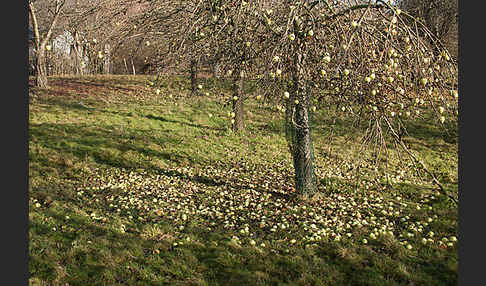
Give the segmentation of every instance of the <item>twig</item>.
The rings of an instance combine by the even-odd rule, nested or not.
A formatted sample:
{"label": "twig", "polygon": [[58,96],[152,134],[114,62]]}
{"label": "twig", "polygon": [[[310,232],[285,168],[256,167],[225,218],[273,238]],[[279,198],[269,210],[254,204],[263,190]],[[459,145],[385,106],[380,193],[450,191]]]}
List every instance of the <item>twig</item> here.
{"label": "twig", "polygon": [[395,139],[405,151],[416,163],[420,164],[420,165],[427,174],[431,176],[433,183],[436,184],[439,189],[440,193],[448,197],[457,205],[458,203],[456,199],[451,195],[448,194],[445,190],[443,186],[432,172],[426,167],[424,162],[418,159],[417,158],[407,147],[399,137],[391,125],[389,121],[385,118],[385,120],[393,135]]}

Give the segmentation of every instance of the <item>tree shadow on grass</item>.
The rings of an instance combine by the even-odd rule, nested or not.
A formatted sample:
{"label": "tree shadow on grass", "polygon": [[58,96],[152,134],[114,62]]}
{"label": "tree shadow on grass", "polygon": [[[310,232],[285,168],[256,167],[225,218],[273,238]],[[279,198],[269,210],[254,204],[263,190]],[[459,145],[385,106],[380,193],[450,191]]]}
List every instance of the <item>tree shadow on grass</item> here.
{"label": "tree shadow on grass", "polygon": [[83,91],[89,90],[95,88],[127,92],[134,92],[138,91],[135,87],[130,88],[118,86],[121,84],[127,85],[132,84],[140,85],[142,83],[139,81],[135,81],[126,79],[106,78],[107,79],[99,78],[93,79],[96,81],[91,81],[92,79],[85,77],[87,78],[56,78],[51,81],[51,85],[59,86],[70,89],[74,90]]}
{"label": "tree shadow on grass", "polygon": [[169,119],[159,116],[149,115],[144,116],[149,119],[156,120],[160,121],[165,122],[175,123],[189,126],[193,127],[206,129],[218,131],[223,131],[226,129],[222,128],[214,127],[191,123],[180,121]]}
{"label": "tree shadow on grass", "polygon": [[91,111],[95,109],[91,107],[90,107],[83,103],[82,104],[83,99],[79,97],[77,98],[73,95],[63,91],[62,96],[66,96],[71,97],[72,100],[66,100],[66,98],[62,98],[54,96],[47,98],[41,98],[37,100],[41,104],[45,104],[51,106],[57,106],[63,109],[70,109],[80,111]]}
{"label": "tree shadow on grass", "polygon": [[[190,179],[198,183],[204,184],[208,186],[217,186],[221,184],[210,178],[198,175],[188,176],[178,171],[165,169],[154,163],[150,158],[154,158],[161,159],[172,162],[176,167],[186,163],[193,164],[199,159],[167,152],[152,149],[146,145],[156,145],[160,146],[169,145],[173,146],[179,144],[179,139],[168,136],[164,136],[161,138],[154,138],[149,136],[132,133],[121,133],[83,124],[52,124],[44,123],[42,124],[31,124],[29,131],[30,141],[34,140],[36,144],[55,150],[59,151],[60,154],[71,154],[81,161],[86,159],[86,157],[92,157],[97,162],[117,168],[136,169],[142,168],[155,171],[169,176]],[[37,162],[45,165],[52,164],[44,155],[31,154],[30,159],[31,162]],[[131,152],[135,158],[128,156]],[[141,146],[140,142],[145,143],[145,146]],[[137,155],[143,155],[142,159]]]}
{"label": "tree shadow on grass", "polygon": [[[424,122],[407,122],[406,125],[407,132],[407,136],[411,137],[415,139],[420,139],[424,140],[428,142],[437,142],[438,140],[442,140],[447,143],[452,144],[456,144],[458,141],[458,135],[457,128],[454,128],[451,124],[451,126],[438,127]],[[423,142],[422,145],[429,147],[428,145]],[[437,144],[431,143],[429,145],[435,145]]]}
{"label": "tree shadow on grass", "polygon": [[[40,220],[31,221],[32,235],[35,242],[30,251],[31,258],[29,264],[32,276],[51,282],[56,280],[73,285],[99,285],[103,284],[146,285],[160,285],[163,281],[169,285],[191,285],[190,279],[197,279],[224,285],[230,282],[235,285],[271,285],[281,283],[303,283],[302,276],[307,275],[310,285],[375,285],[386,285],[388,273],[378,270],[375,256],[375,262],[353,263],[337,255],[337,246],[324,246],[314,255],[305,255],[301,253],[299,260],[295,260],[295,255],[260,253],[249,247],[240,248],[230,247],[220,242],[229,240],[231,233],[222,230],[213,236],[204,235],[200,244],[186,246],[180,249],[174,248],[169,240],[151,240],[141,236],[137,229],[122,233],[89,218],[78,215],[66,222],[64,212],[59,207],[65,210],[74,205],[86,212],[90,207],[77,197],[74,188],[70,190],[63,186],[52,185],[57,191],[54,207],[41,211],[48,217],[52,217],[56,226],[67,225],[74,227],[77,231],[55,231]],[[32,124],[30,136],[36,138],[36,143],[62,152],[72,152],[80,159],[87,155],[96,155],[95,150],[100,147],[129,150],[159,157],[163,152],[137,146],[129,142],[120,142],[120,137],[139,136],[135,134],[120,134],[98,129],[96,127],[78,124]],[[242,182],[232,182],[224,179],[220,182],[196,175],[191,177],[175,170],[166,170],[147,163],[145,168],[207,185],[226,185],[237,190],[251,188]],[[438,264],[434,260],[434,266],[424,271],[426,282],[435,281],[453,281],[457,279],[455,273],[447,269],[446,264]],[[102,162],[117,167],[134,167],[126,162],[119,162],[109,157],[101,157]],[[89,246],[75,249],[72,243],[81,239],[93,241]],[[62,266],[69,275],[61,277],[57,273],[58,265]],[[398,285],[397,281],[406,283],[406,277],[396,275],[392,280]],[[161,140],[144,136],[141,139],[159,142]],[[69,146],[69,142],[78,144],[78,150]],[[323,259],[319,264],[315,263],[315,256]],[[160,254],[152,253],[155,248],[161,248]],[[257,277],[253,274],[257,271],[266,275]],[[415,267],[417,263],[406,261],[408,265]],[[219,246],[212,246],[211,241],[219,242]],[[67,144],[58,144],[59,140],[65,140]],[[105,254],[118,262],[113,263]],[[140,227],[144,225],[132,222]],[[186,270],[180,271],[182,265]]]}
{"label": "tree shadow on grass", "polygon": [[[311,251],[303,251],[300,246],[287,246],[291,253],[285,254],[281,246],[277,251],[268,249],[257,251],[255,247],[237,246],[228,242],[232,234],[223,231],[206,233],[197,229],[193,229],[199,242],[173,248],[171,236],[160,236],[164,233],[175,235],[170,229],[163,229],[157,236],[147,237],[143,231],[145,224],[129,225],[133,230],[122,232],[109,222],[103,223],[79,214],[72,214],[66,211],[70,207],[66,205],[61,207],[36,209],[42,216],[50,219],[50,226],[37,217],[30,221],[29,269],[31,279],[40,279],[46,282],[73,285],[250,285],[345,285],[411,285],[409,275],[402,272],[390,255],[377,253],[369,246],[348,247],[351,252],[356,254],[361,259],[354,259],[349,255],[342,255],[342,246],[335,243],[321,243]],[[417,285],[454,285],[457,281],[457,273],[449,269],[445,262],[439,261],[440,257],[435,257],[430,261],[423,261],[422,257],[402,259],[402,263],[410,270],[420,269],[421,273],[415,277]],[[69,227],[68,229],[53,231],[52,225]],[[68,220],[64,219],[66,214],[72,217]],[[387,263],[383,266],[383,258]]]}
{"label": "tree shadow on grass", "polygon": [[[142,282],[146,285],[156,285],[156,280],[140,274],[140,270],[147,267],[151,268],[150,263],[145,261],[144,256],[134,256],[133,252],[144,252],[155,246],[155,241],[148,241],[139,235],[127,232],[123,233],[89,218],[69,214],[73,217],[66,221],[64,212],[60,209],[48,208],[41,210],[44,216],[51,218],[54,225],[73,227],[73,230],[54,230],[38,220],[31,221],[29,226],[31,235],[29,258],[30,278],[36,278],[50,282],[63,282],[55,285],[62,285],[66,284],[73,285],[134,285]],[[67,275],[61,275],[58,271],[60,266]],[[109,259],[116,259],[119,263],[114,263]],[[138,271],[134,271],[129,266],[136,267]],[[83,247],[77,247],[78,244],[87,245]],[[151,269],[155,273],[155,269]]]}
{"label": "tree shadow on grass", "polygon": [[[130,132],[122,133],[83,124],[62,124],[44,123],[42,124],[31,124],[29,132],[30,142],[34,140],[35,144],[57,151],[59,156],[66,154],[76,157],[78,161],[82,161],[89,157],[93,158],[95,162],[116,168],[133,169],[144,169],[168,176],[187,180],[210,187],[219,186],[225,186],[237,191],[248,189],[253,189],[263,194],[270,193],[277,197],[294,200],[296,195],[289,193],[279,193],[255,186],[251,187],[246,183],[238,181],[233,181],[226,178],[212,178],[198,174],[188,175],[175,169],[179,166],[188,164],[193,165],[198,162],[206,165],[215,163],[198,161],[198,159],[153,149],[147,146],[155,144],[161,146],[166,144],[174,146],[179,143],[179,139],[166,136],[155,138]],[[51,160],[44,155],[33,152],[30,155],[30,162],[59,169],[65,170],[62,160]],[[173,163],[174,168],[165,168],[154,162],[150,158],[162,159]],[[232,168],[231,164],[224,164],[218,167],[225,169]],[[139,142],[147,143],[143,146]],[[125,154],[133,154],[131,157]]]}
{"label": "tree shadow on grass", "polygon": [[[122,133],[94,126],[90,126],[83,124],[59,124],[43,123],[41,124],[31,124],[29,131],[30,139],[35,138],[37,143],[56,150],[70,152],[80,159],[90,155],[98,159],[103,163],[111,165],[115,167],[121,167],[120,163],[117,159],[117,153],[123,153],[128,151],[132,151],[147,156],[159,157],[176,162],[183,156],[155,150],[135,144],[135,139],[148,144],[153,143],[162,146],[166,144],[178,144],[179,141],[168,136],[160,139],[156,139],[146,136],[134,133]],[[107,153],[105,157],[100,150],[103,148],[112,150],[116,153]]]}

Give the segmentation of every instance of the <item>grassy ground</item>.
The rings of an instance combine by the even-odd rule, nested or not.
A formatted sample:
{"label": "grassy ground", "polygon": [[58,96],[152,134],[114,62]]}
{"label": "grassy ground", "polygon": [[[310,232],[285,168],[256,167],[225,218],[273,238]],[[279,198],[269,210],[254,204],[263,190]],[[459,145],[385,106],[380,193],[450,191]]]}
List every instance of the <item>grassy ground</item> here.
{"label": "grassy ground", "polygon": [[[321,110],[315,116],[314,141],[320,195],[303,201],[293,197],[293,171],[282,127],[282,113],[253,99],[248,100],[247,130],[240,135],[229,131],[228,107],[220,94],[229,94],[228,86],[205,78],[203,91],[210,95],[188,99],[189,80],[179,77],[162,80],[160,94],[156,95],[149,76],[98,76],[93,77],[58,77],[50,79],[50,90],[30,88],[29,138],[30,222],[30,285],[456,285],[458,272],[457,233],[458,210],[456,206],[434,191],[426,179],[421,179],[392,145],[389,153],[388,184],[374,184],[378,172],[367,153],[359,149],[359,138],[363,130],[332,110]],[[438,177],[450,193],[457,194],[457,138],[423,121],[410,122],[406,141]]]}

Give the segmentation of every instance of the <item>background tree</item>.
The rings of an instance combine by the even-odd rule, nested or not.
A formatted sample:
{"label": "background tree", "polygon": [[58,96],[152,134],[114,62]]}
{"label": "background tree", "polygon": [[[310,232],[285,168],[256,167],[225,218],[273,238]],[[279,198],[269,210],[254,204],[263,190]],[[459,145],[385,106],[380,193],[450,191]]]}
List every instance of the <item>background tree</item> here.
{"label": "background tree", "polygon": [[262,48],[259,43],[259,39],[252,37],[258,34],[257,30],[261,28],[259,19],[254,17],[255,9],[259,2],[247,2],[236,3],[232,1],[220,1],[212,4],[205,10],[210,11],[208,17],[213,23],[208,26],[214,36],[210,39],[211,54],[222,55],[218,57],[218,63],[223,65],[227,75],[232,76],[233,86],[233,93],[231,98],[232,106],[232,111],[230,114],[233,132],[241,132],[244,128],[244,120],[245,112],[244,103],[248,95],[244,93],[244,84],[245,80],[250,80],[255,77],[259,61],[262,55]]}
{"label": "background tree", "polygon": [[[90,62],[85,64],[89,65],[93,72],[106,74],[114,72],[114,65],[113,58],[116,54],[120,44],[126,40],[124,36],[127,30],[132,30],[131,18],[147,6],[139,1],[130,1],[108,0],[100,2],[96,1],[76,0],[77,4],[77,11],[71,15],[70,21],[67,26],[73,35],[79,35],[79,41],[75,42],[75,46],[81,48],[87,56]],[[134,58],[130,58],[132,64]],[[83,62],[79,60],[75,62]],[[79,53],[78,56],[84,53]]]}
{"label": "background tree", "polygon": [[137,39],[141,44],[140,49],[148,50],[151,56],[144,58],[144,64],[155,68],[156,73],[173,69],[182,68],[189,71],[191,82],[191,95],[200,95],[199,86],[197,78],[201,60],[207,57],[208,44],[204,26],[206,22],[204,18],[199,18],[200,12],[204,6],[202,1],[148,1],[146,9],[131,20],[131,22],[136,29],[128,31],[124,39]]}
{"label": "background tree", "polygon": [[[402,0],[398,2],[398,6],[403,10],[416,18],[436,37],[441,41],[455,59],[457,59],[458,51],[458,19],[459,15],[458,10],[458,0]],[[417,27],[424,33],[421,25]]]}
{"label": "background tree", "polygon": [[[35,86],[44,88],[48,87],[46,60],[46,50],[52,48],[48,44],[51,39],[52,35],[63,9],[65,2],[64,0],[46,1],[36,0],[29,0],[29,4],[28,8],[29,12],[29,18],[34,34],[35,60],[35,77],[36,75]],[[41,15],[41,20],[38,19],[38,15]]]}
{"label": "background tree", "polygon": [[[127,30],[132,29],[130,19],[146,7],[146,2],[136,1],[104,0],[106,1],[72,0],[55,1],[51,0],[36,0],[29,2],[29,21],[33,27],[36,22],[39,32],[39,48],[44,41],[44,49],[35,49],[40,51],[51,50],[47,55],[54,68],[53,72],[80,75],[87,73],[112,73],[114,64],[112,58],[115,49],[124,41],[123,37]],[[47,82],[47,73],[46,68],[40,67],[38,83]],[[40,57],[38,61],[41,65],[46,62],[46,53],[39,53]]]}

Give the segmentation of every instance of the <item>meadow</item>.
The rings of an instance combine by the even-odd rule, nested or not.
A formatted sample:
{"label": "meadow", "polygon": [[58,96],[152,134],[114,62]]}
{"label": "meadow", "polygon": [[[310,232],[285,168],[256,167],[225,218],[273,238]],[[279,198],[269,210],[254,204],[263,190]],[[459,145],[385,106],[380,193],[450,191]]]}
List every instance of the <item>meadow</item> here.
{"label": "meadow", "polygon": [[[264,101],[254,99],[257,91],[248,87],[251,96],[246,102],[245,131],[238,134],[231,131],[229,120],[231,85],[223,80],[201,79],[204,96],[190,97],[190,83],[187,76],[168,76],[161,81],[159,95],[150,84],[152,76],[99,75],[78,77],[58,76],[49,78],[50,89],[30,87],[29,94],[29,285],[456,285],[458,278],[458,207],[436,189],[427,176],[417,172],[404,152],[392,144],[388,145],[387,166],[377,167],[368,148],[363,150],[361,140],[367,123],[358,123],[332,107],[319,109],[314,115],[313,139],[319,194],[312,197],[295,197],[293,167],[284,132],[283,113]],[[426,164],[451,196],[458,197],[457,125],[437,126],[430,115],[422,120],[409,120],[403,140]]]}

